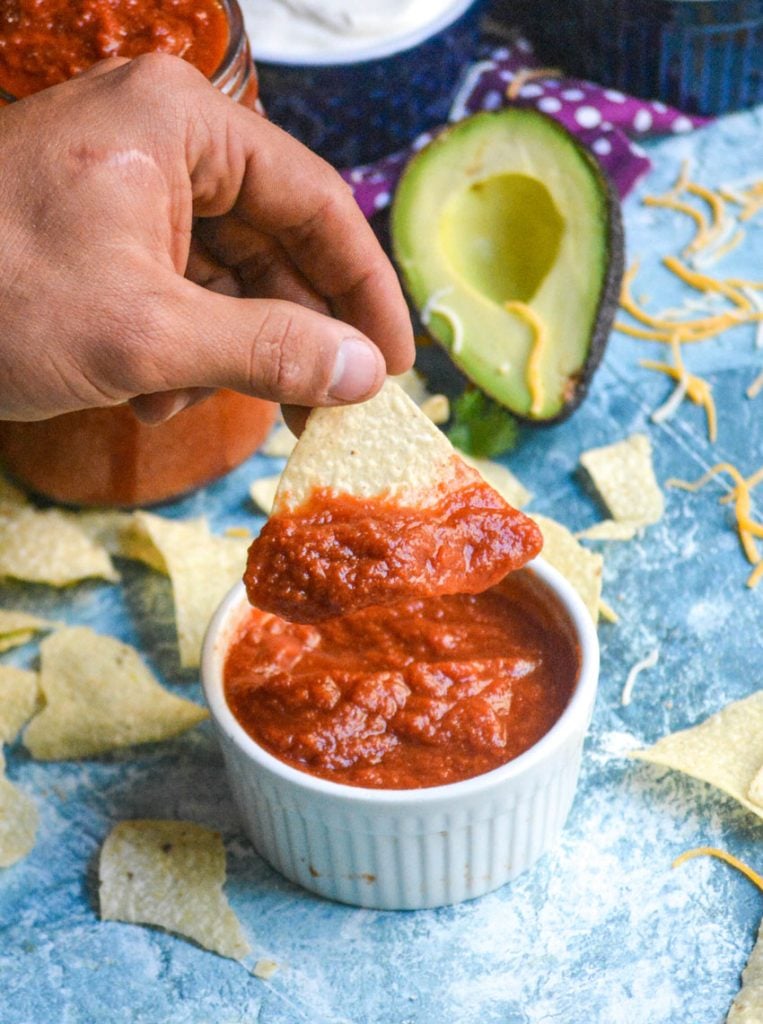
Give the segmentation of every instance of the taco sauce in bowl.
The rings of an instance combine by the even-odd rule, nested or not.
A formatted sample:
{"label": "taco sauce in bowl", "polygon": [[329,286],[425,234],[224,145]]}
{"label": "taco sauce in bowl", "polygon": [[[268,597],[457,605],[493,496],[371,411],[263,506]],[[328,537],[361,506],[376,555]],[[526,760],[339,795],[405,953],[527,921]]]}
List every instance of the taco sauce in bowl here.
{"label": "taco sauce in bowl", "polygon": [[444,785],[486,773],[516,758],[540,740],[562,715],[577,685],[582,659],[573,627],[559,600],[530,568],[512,573],[483,593],[420,598],[361,610],[314,624],[295,624],[255,608],[248,612],[232,637],[224,665],[224,696],[236,720],[258,745],[288,765],[318,777],[353,786],[380,789],[412,789]]}

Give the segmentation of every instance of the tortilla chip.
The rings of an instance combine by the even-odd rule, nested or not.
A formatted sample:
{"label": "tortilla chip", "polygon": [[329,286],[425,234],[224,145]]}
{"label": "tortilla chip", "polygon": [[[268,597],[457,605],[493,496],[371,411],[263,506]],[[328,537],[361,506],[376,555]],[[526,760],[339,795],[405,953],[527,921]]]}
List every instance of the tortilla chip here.
{"label": "tortilla chip", "polygon": [[252,970],[252,974],[256,977],[265,981],[269,980],[277,973],[279,966],[277,962],[269,959],[260,959],[255,964]]}
{"label": "tortilla chip", "polygon": [[250,486],[250,496],[254,504],[258,508],[268,517],[271,513],[277,489],[281,478],[281,474],[275,474],[275,475],[262,477],[254,481]]}
{"label": "tortilla chip", "polygon": [[46,620],[22,611],[8,610],[0,610],[0,653],[26,643],[34,637],[36,633],[55,628],[55,624]]}
{"label": "tortilla chip", "polygon": [[132,820],[117,824],[105,840],[100,856],[99,869],[100,915],[102,919],[158,926],[192,940],[204,948],[225,957],[239,960],[251,951],[240,924],[222,891],[226,876],[225,850],[219,833],[194,823],[179,821]]}
{"label": "tortilla chip", "polygon": [[550,518],[539,515],[531,515],[543,534],[544,544],[541,554],[544,559],[561,573],[576,590],[591,614],[595,623],[598,619],[602,584],[603,557],[598,553],[592,552],[580,545],[573,535],[565,526]]}
{"label": "tortilla chip", "polygon": [[576,539],[599,540],[614,540],[627,541],[632,539],[641,527],[638,523],[608,519],[597,523],[575,534]]}
{"label": "tortilla chip", "polygon": [[90,757],[113,749],[166,739],[186,731],[209,716],[204,708],[168,692],[157,681],[134,648],[111,637],[97,634],[85,627],[64,628],[45,639],[40,646],[41,659],[40,686],[45,703],[43,710],[27,726],[23,740],[33,757],[43,760],[63,760]]}
{"label": "tortilla chip", "polygon": [[26,856],[34,846],[39,818],[35,803],[25,793],[10,782],[5,776],[5,763],[3,753],[0,747],[0,867],[8,867]]}
{"label": "tortilla chip", "polygon": [[763,810],[763,765],[761,765],[749,786],[748,793],[748,797],[753,803],[759,805]]}
{"label": "tortilla chip", "polygon": [[0,743],[12,743],[20,730],[37,710],[40,700],[38,673],[3,664],[0,668]]}
{"label": "tortilla chip", "polygon": [[750,811],[763,818],[763,805],[750,798],[750,790],[763,763],[763,689],[746,698],[729,704],[700,724],[668,735],[648,749],[631,752],[634,757],[679,771],[710,784],[730,795]]}
{"label": "tortilla chip", "polygon": [[448,397],[443,394],[433,394],[426,398],[420,405],[421,412],[436,425],[441,425],[446,423],[450,418],[450,403]]}
{"label": "tortilla chip", "polygon": [[760,1024],[763,1019],[763,921],[758,932],[757,940],[746,966],[742,974],[742,987],[731,1007],[725,1024]]}
{"label": "tortilla chip", "polygon": [[28,505],[8,515],[0,515],[0,576],[10,577],[26,581],[62,587],[88,578],[100,578],[116,582],[119,577],[105,548],[92,540],[71,520],[71,516],[55,509],[40,512]]}
{"label": "tortilla chip", "polygon": [[279,423],[273,429],[260,450],[260,453],[269,457],[279,457],[288,458],[297,443],[297,438],[284,423]]}
{"label": "tortilla chip", "polygon": [[475,458],[460,452],[461,458],[469,465],[478,471],[482,478],[511,505],[516,508],[521,509],[529,503],[533,496],[508,468],[497,462],[487,459]]}
{"label": "tortilla chip", "polygon": [[165,565],[172,584],[181,667],[191,668],[199,665],[203,638],[209,622],[218,605],[227,592],[242,576],[246,561],[246,554],[250,539],[212,536],[205,519],[187,520],[173,520],[139,511],[135,516],[136,528],[155,546]]}
{"label": "tortilla chip", "polygon": [[580,462],[589,475],[599,495],[614,520],[632,525],[637,528],[655,523],[662,517],[664,510],[664,498],[655,477],[651,454],[651,443],[647,435],[635,434],[625,440],[606,446],[589,450],[581,455]]}
{"label": "tortilla chip", "polygon": [[384,497],[407,507],[427,507],[437,502],[443,491],[459,474],[477,475],[467,470],[445,435],[431,423],[397,385],[388,379],[378,394],[367,402],[348,406],[315,409],[309,416],[306,427],[282,475],[274,504],[274,513],[288,512],[307,501],[317,488],[361,498]]}

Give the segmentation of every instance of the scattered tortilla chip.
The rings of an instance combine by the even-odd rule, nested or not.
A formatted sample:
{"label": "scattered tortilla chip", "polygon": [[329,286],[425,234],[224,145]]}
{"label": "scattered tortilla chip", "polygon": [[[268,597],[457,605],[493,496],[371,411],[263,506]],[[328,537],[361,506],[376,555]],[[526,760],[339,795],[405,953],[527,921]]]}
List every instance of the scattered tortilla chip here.
{"label": "scattered tortilla chip", "polygon": [[271,513],[277,489],[281,478],[281,474],[275,474],[275,475],[262,477],[254,481],[250,486],[250,495],[254,504],[267,516]]}
{"label": "scattered tortilla chip", "polygon": [[651,443],[647,435],[635,434],[625,440],[606,446],[589,450],[581,455],[580,462],[589,475],[599,495],[614,520],[630,524],[637,528],[655,523],[662,517],[664,510],[664,498],[655,477],[651,454]]}
{"label": "scattered tortilla chip", "polygon": [[225,850],[219,833],[194,823],[179,821],[132,820],[117,824],[105,840],[100,856],[99,869],[100,915],[102,919],[157,926],[192,940],[204,948],[225,957],[239,960],[251,951],[239,923],[222,890],[226,876]]}
{"label": "scattered tortilla chip", "polygon": [[575,534],[576,539],[599,540],[612,540],[627,541],[633,539],[640,528],[640,524],[628,521],[621,521],[609,519],[594,524],[586,529]]}
{"label": "scattered tortilla chip", "polygon": [[5,776],[5,760],[0,748],[0,867],[9,867],[27,855],[34,846],[39,817],[36,806],[29,796],[9,781]]}
{"label": "scattered tortilla chip", "polygon": [[46,620],[22,611],[6,610],[0,610],[0,653],[26,643],[34,637],[36,633],[55,628],[55,624]]}
{"label": "scattered tortilla chip", "polygon": [[426,398],[420,405],[421,411],[436,425],[441,425],[446,423],[450,418],[450,403],[448,397],[443,394],[433,394]]}
{"label": "scattered tortilla chip", "polygon": [[679,771],[706,782],[727,793],[752,812],[763,819],[763,805],[750,798],[750,789],[763,762],[763,689],[748,697],[728,705],[697,726],[670,734],[646,750],[632,751],[633,757]]}
{"label": "scattered tortilla chip", "polygon": [[748,792],[748,796],[751,801],[759,806],[763,809],[763,766],[762,764],[749,786]]}
{"label": "scattered tortilla chip", "polygon": [[415,369],[411,368],[403,373],[392,377],[392,379],[416,405],[421,406],[431,395],[424,376]]}
{"label": "scattered tortilla chip", "polygon": [[72,521],[70,516],[58,510],[37,511],[29,505],[7,515],[0,515],[0,576],[61,587],[89,578],[100,578],[116,582],[119,577],[105,548],[92,540]]}
{"label": "scattered tortilla chip", "polygon": [[296,437],[284,423],[279,423],[273,429],[260,450],[260,453],[269,457],[279,457],[288,458],[295,446],[297,441]]}
{"label": "scattered tortilla chip", "polygon": [[501,464],[491,460],[471,457],[463,453],[459,453],[465,462],[477,470],[486,482],[504,498],[513,507],[521,509],[529,503],[533,496],[509,469]]}
{"label": "scattered tortilla chip", "polygon": [[757,940],[746,966],[742,974],[742,987],[731,1007],[725,1024],[759,1024],[763,1019],[763,921],[758,932]]}
{"label": "scattered tortilla chip", "polygon": [[596,623],[599,614],[602,582],[603,556],[583,547],[566,527],[551,518],[539,515],[531,516],[540,528],[544,539],[544,545],[540,555],[561,573],[576,590]]}
{"label": "scattered tortilla chip", "polygon": [[38,673],[3,664],[0,668],[0,743],[12,743],[20,730],[37,710],[40,702]]}
{"label": "scattered tortilla chip", "polygon": [[279,969],[278,963],[269,959],[260,959],[255,964],[252,970],[252,974],[259,979],[267,981],[271,979]]}
{"label": "scattered tortilla chip", "polygon": [[112,637],[100,635],[85,627],[64,628],[46,638],[40,646],[41,668],[39,680],[45,706],[26,728],[23,740],[33,757],[43,760],[63,760],[90,757],[113,749],[166,739],[186,731],[209,716],[204,708],[168,692],[157,681],[134,648]]}
{"label": "scattered tortilla chip", "polygon": [[219,603],[230,588],[243,574],[250,538],[219,537],[210,534],[206,519],[186,520],[172,520],[145,512],[137,512],[135,516],[136,526],[155,547],[163,560],[172,584],[181,667],[191,668],[199,665],[203,638],[209,622]]}
{"label": "scattered tortilla chip", "polygon": [[88,510],[83,512],[69,513],[70,520],[88,535],[92,540],[106,548],[111,556],[140,561],[157,571],[166,574],[166,566],[160,553],[155,546],[136,523],[134,513],[111,510]]}

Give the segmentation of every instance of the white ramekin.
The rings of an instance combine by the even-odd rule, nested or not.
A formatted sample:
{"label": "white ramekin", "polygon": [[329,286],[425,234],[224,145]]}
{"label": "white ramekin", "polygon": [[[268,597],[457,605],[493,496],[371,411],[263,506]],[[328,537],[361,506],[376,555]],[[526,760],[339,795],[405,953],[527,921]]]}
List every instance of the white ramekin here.
{"label": "white ramekin", "polygon": [[577,786],[583,741],[592,713],[598,680],[599,650],[595,627],[582,601],[563,577],[540,558],[531,563],[533,571],[553,591],[568,614],[580,646],[582,663],[578,683],[564,714],[538,743],[506,765],[459,783],[413,790],[375,790],[338,784],[294,769],[263,750],[242,728],[225,702],[222,674],[224,659],[233,633],[249,609],[243,584],[237,584],[223,600],[207,631],[202,658],[202,680],[206,699],[221,742],[229,780],[245,828],[257,852],[285,877],[322,896],[350,904],[383,909],[415,909],[440,906],[471,899],[499,887],[528,868],[555,843],[567,817]]}

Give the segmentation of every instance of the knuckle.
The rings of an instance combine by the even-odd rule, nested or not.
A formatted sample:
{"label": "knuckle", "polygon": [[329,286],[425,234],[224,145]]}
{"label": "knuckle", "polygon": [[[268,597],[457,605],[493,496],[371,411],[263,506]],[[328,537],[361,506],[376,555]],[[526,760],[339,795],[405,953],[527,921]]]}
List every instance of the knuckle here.
{"label": "knuckle", "polygon": [[159,52],[149,52],[132,59],[125,67],[126,80],[131,88],[140,90],[145,89],[152,91],[183,87],[187,87],[198,80],[201,74],[188,61],[176,56]]}
{"label": "knuckle", "polygon": [[269,302],[267,312],[253,341],[250,365],[250,382],[253,390],[265,390],[269,396],[275,399],[292,397],[299,394],[302,377],[302,362],[300,358],[300,345],[294,316],[280,304]]}

